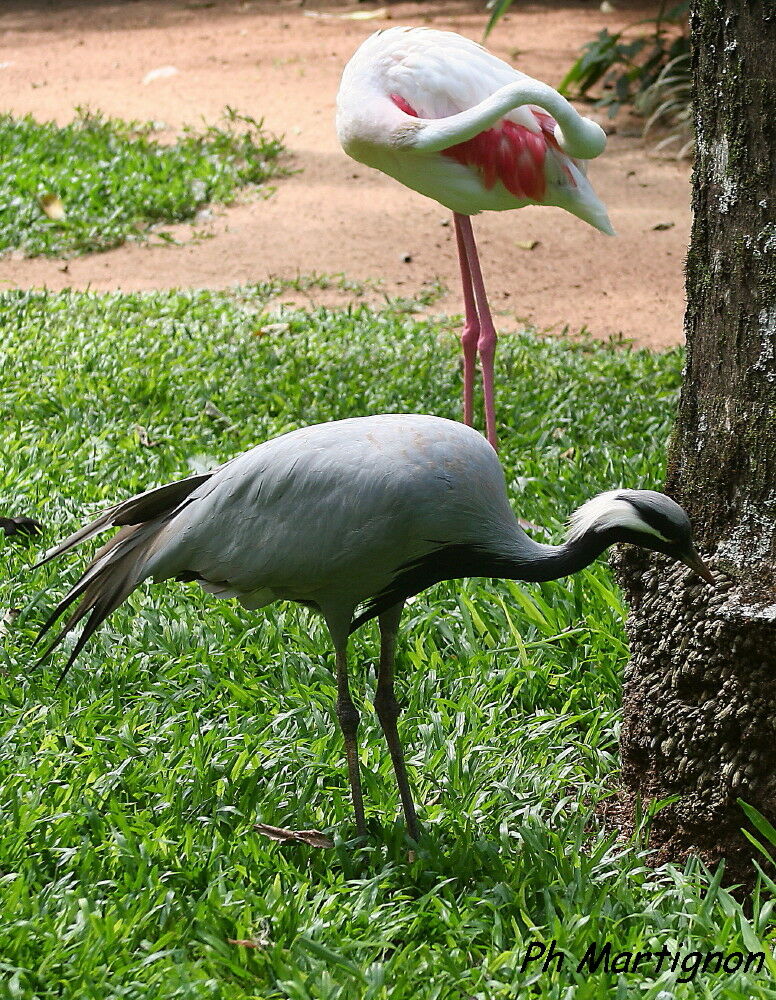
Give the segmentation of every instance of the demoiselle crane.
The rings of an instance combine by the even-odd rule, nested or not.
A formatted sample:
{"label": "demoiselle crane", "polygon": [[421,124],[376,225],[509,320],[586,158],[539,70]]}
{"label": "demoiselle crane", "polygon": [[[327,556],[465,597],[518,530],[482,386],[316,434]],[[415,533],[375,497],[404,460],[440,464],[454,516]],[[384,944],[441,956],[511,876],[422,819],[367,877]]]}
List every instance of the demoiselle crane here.
{"label": "demoiselle crane", "polygon": [[535,542],[521,529],[508,503],[504,475],[496,453],[480,434],[460,423],[429,415],[389,414],[348,419],[306,427],[265,442],[209,472],[156,488],[116,504],[44,555],[45,563],[114,525],[121,529],[102,547],[44,625],[41,635],[76,601],[80,601],[44,657],[89,614],[62,674],[66,672],[96,628],[144,579],[194,581],[219,598],[237,598],[246,609],[260,608],[282,598],[318,609],[327,624],[335,652],[338,719],[342,729],[358,833],[366,831],[357,750],[359,715],[349,692],[347,661],[348,635],[372,618],[379,618],[381,646],[375,706],[390,752],[410,836],[417,840],[419,829],[397,730],[399,708],[394,693],[394,654],[400,615],[405,600],[439,581],[478,576],[534,581],[555,579],[582,569],[614,542],[628,542],[659,551],[690,566],[710,583],[714,580],[693,547],[690,524],[684,511],[666,495],[646,490],[614,490],[592,498],[571,516],[567,538],[559,547]]}
{"label": "demoiselle crane", "polygon": [[497,448],[493,374],[497,338],[485,290],[470,218],[483,210],[503,211],[535,204],[560,207],[607,234],[614,234],[605,208],[586,178],[584,161],[602,154],[607,138],[598,124],[582,116],[553,88],[514,69],[476,43],[457,34],[425,28],[397,27],[377,32],[361,44],[344,69],[337,99],[336,129],[343,149],[355,160],[386,173],[408,187],[439,202],[454,214],[466,320],[461,338],[464,364],[464,423],[472,424],[474,371],[477,352],[481,362],[487,438]]}

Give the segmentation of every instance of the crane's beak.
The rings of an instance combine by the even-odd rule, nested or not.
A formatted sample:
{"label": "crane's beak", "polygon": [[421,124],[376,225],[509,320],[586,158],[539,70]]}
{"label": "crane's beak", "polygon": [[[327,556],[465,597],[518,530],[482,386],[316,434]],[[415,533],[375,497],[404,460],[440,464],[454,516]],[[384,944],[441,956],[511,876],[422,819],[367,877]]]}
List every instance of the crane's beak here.
{"label": "crane's beak", "polygon": [[713,586],[716,583],[711,572],[693,547],[688,554],[680,556],[681,561],[690,568],[708,583]]}

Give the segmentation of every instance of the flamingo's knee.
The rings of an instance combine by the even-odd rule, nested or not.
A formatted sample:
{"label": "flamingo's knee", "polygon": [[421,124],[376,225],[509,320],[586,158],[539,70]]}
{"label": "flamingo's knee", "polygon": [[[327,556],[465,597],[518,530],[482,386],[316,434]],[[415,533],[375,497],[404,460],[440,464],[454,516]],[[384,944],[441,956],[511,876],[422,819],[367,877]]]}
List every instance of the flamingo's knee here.
{"label": "flamingo's knee", "polygon": [[474,356],[478,348],[480,337],[480,328],[479,323],[473,322],[467,322],[464,326],[461,336],[461,342],[464,353]]}
{"label": "flamingo's knee", "polygon": [[497,341],[497,336],[494,330],[483,330],[480,335],[477,342],[477,350],[482,361],[485,363],[493,364],[495,356]]}

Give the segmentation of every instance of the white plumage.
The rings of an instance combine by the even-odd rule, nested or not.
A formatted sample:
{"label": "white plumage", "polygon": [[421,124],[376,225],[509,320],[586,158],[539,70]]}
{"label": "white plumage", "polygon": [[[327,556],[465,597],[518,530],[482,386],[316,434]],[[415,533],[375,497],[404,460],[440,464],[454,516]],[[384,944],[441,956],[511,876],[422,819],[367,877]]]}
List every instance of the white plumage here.
{"label": "white plumage", "polygon": [[465,322],[461,338],[464,364],[464,423],[473,422],[473,388],[476,357],[481,362],[487,438],[497,448],[494,388],[494,359],[497,337],[489,308],[470,217],[484,210],[504,211],[535,204],[562,208],[604,232],[613,233],[606,210],[587,179],[584,161],[602,154],[607,137],[597,123],[582,117],[555,89],[516,70],[475,43],[455,33],[422,28],[398,27],[378,32],[363,42],[344,69],[337,98],[336,130],[344,151],[356,160],[384,172],[406,186],[453,210],[464,300]]}
{"label": "white plumage", "polygon": [[[345,151],[355,159],[384,172],[454,211],[468,216],[486,210],[502,211],[521,207],[538,200],[514,195],[499,178],[491,185],[484,182],[482,166],[467,166],[442,153],[508,121],[544,139],[537,114],[551,114],[559,149],[542,141],[546,192],[540,203],[561,207],[607,233],[613,232],[605,208],[585,177],[584,160],[600,155],[607,141],[599,125],[581,116],[554,89],[514,68],[469,39],[452,32],[400,26],[375,33],[360,46],[344,69],[337,98],[336,132]],[[395,103],[394,96],[409,104],[418,116],[408,114]]]}
{"label": "white plumage", "polygon": [[[572,542],[582,537],[595,526],[601,531],[613,528],[626,528],[651,534],[664,542],[670,541],[659,530],[647,523],[634,507],[628,496],[636,491],[614,490],[597,495],[586,502],[569,517],[567,539]],[[651,493],[656,497],[661,497],[663,502],[673,503],[670,499],[653,491],[638,491],[642,496]],[[683,513],[678,505],[674,504],[677,510],[677,516]]]}

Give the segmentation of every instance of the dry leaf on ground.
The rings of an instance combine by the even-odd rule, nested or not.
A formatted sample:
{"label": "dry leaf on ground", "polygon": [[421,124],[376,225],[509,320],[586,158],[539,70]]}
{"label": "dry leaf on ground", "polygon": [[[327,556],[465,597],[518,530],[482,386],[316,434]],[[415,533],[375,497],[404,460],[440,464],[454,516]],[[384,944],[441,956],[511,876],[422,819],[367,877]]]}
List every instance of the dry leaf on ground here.
{"label": "dry leaf on ground", "polygon": [[267,824],[257,823],[253,827],[259,832],[270,839],[285,843],[292,842],[299,842],[315,848],[334,848],[334,842],[327,836],[318,830],[301,830],[297,831],[288,829],[275,827]]}
{"label": "dry leaf on ground", "polygon": [[63,203],[57,194],[50,193],[46,193],[39,198],[39,205],[41,209],[48,218],[54,221],[63,221],[66,217],[66,211]]}
{"label": "dry leaf on ground", "polygon": [[144,447],[150,447],[148,448],[156,447],[159,443],[158,441],[150,439],[147,429],[143,425],[136,424],[133,429],[137,435],[140,445]]}
{"label": "dry leaf on ground", "polygon": [[156,68],[148,72],[143,78],[142,83],[146,85],[156,80],[161,79],[168,78],[178,74],[178,69],[174,66],[169,65]]}
{"label": "dry leaf on ground", "polygon": [[9,631],[9,627],[15,619],[20,613],[20,608],[9,608],[0,614],[0,636],[4,635]]}

